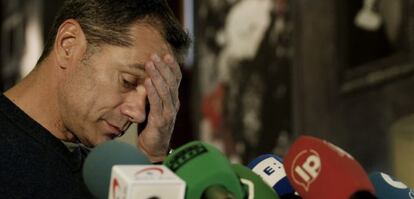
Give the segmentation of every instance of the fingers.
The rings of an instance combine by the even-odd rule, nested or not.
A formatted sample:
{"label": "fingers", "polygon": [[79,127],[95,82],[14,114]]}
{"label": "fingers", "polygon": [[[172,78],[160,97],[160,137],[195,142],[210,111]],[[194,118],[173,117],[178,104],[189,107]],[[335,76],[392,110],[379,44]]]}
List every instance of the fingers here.
{"label": "fingers", "polygon": [[[154,64],[159,73],[166,84],[169,91],[172,95],[172,102],[175,108],[178,109],[179,107],[178,90],[179,86],[182,76],[181,71],[179,66],[172,57],[173,56],[168,55],[164,56],[164,58],[162,61],[158,55],[154,54],[151,58],[152,58]],[[169,92],[167,91],[163,91],[162,87],[159,91],[159,94],[167,94],[168,96],[168,93],[161,93],[164,92]],[[163,84],[162,80],[159,82],[159,84]]]}
{"label": "fingers", "polygon": [[[166,150],[167,150],[180,104],[178,94],[178,89],[182,76],[179,65],[173,58],[171,55],[165,55],[162,60],[159,56],[152,55],[150,60],[145,63],[145,69],[148,76],[144,83],[147,93],[150,109],[146,126],[142,131],[142,132],[139,136],[139,140],[141,139],[141,143],[137,143],[140,148],[147,148],[146,152],[152,157],[156,159],[164,159]],[[145,146],[141,145],[145,142]]]}
{"label": "fingers", "polygon": [[[156,115],[164,117],[164,120],[174,119],[178,111],[180,105],[178,95],[178,89],[182,76],[180,69],[178,65],[170,55],[165,56],[163,60],[158,56],[155,55],[151,57],[152,61],[146,63],[146,68],[149,78],[145,82],[145,86],[147,90],[148,98],[150,103],[151,111]],[[161,120],[162,122],[162,118],[157,118],[157,120]]]}
{"label": "fingers", "polygon": [[180,68],[178,64],[171,55],[166,55],[165,58],[164,58],[167,63],[170,67],[172,71],[175,75],[177,83],[178,87],[182,78],[182,74]]}
{"label": "fingers", "polygon": [[176,109],[178,110],[180,105],[179,102],[179,93],[178,91],[182,76],[181,70],[178,64],[171,55],[166,55],[164,59],[169,67],[168,67],[170,70],[174,75],[173,77],[175,78],[176,84],[174,84],[174,86],[173,91],[174,89],[173,96],[173,104],[174,104]]}
{"label": "fingers", "polygon": [[168,84],[178,88],[182,76],[181,73],[179,66],[170,55],[166,55],[162,61],[161,60],[157,55],[153,55],[152,58],[156,65],[160,66],[157,68],[164,79]]}
{"label": "fingers", "polygon": [[147,91],[148,100],[151,108],[150,111],[154,114],[158,115],[162,115],[162,106],[163,106],[160,98],[151,80],[152,79],[147,78],[145,81],[145,87]]}

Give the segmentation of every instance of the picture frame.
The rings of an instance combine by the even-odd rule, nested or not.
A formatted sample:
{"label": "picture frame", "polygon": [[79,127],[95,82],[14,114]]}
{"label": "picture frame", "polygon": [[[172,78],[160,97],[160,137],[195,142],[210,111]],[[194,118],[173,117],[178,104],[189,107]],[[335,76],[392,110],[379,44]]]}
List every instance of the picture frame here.
{"label": "picture frame", "polygon": [[[369,88],[376,87],[414,73],[413,55],[414,43],[414,13],[410,13],[410,8],[414,6],[413,0],[349,0],[338,3],[338,10],[339,18],[338,26],[340,77],[340,92],[346,94],[357,92]],[[378,5],[381,3],[386,5]]]}

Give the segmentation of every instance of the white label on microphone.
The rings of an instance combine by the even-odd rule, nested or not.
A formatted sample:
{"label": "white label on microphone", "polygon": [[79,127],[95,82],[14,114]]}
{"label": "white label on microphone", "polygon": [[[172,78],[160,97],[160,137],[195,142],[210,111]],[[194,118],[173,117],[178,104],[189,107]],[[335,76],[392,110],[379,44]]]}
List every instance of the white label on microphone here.
{"label": "white label on microphone", "polygon": [[171,199],[184,199],[186,183],[164,165],[117,165],[112,168],[111,181],[109,189],[110,189],[108,199],[146,199],[150,198]]}
{"label": "white label on microphone", "polygon": [[272,157],[268,157],[259,163],[252,169],[254,173],[255,173],[262,177],[265,182],[272,187],[278,182],[285,177],[286,177],[286,174],[284,169],[283,164],[276,159]]}

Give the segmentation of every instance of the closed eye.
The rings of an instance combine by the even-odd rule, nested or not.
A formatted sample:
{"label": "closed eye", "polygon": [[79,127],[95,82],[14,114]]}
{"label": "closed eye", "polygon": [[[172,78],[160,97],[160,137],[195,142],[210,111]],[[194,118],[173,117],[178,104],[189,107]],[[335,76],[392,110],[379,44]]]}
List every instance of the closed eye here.
{"label": "closed eye", "polygon": [[137,82],[136,80],[134,81],[123,79],[123,86],[128,89],[132,89],[137,87]]}

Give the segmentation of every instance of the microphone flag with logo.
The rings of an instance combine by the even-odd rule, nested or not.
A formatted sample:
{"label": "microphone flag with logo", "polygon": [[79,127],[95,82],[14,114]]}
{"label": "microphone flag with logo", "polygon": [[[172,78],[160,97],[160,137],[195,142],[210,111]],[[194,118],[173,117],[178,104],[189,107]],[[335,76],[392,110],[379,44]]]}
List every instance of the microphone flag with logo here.
{"label": "microphone flag with logo", "polygon": [[244,186],[247,193],[245,199],[279,199],[279,198],[276,192],[259,176],[248,168],[240,164],[233,164],[232,166],[234,171],[236,172],[239,177],[241,182]]}
{"label": "microphone flag with logo", "polygon": [[303,198],[310,199],[348,199],[356,193],[361,191],[375,194],[375,190],[362,166],[350,155],[340,148],[324,140],[309,136],[300,136],[293,144],[284,158],[284,166],[289,180],[294,188]]}
{"label": "microphone flag with logo", "polygon": [[125,143],[119,141],[111,140],[98,145],[90,152],[85,160],[82,171],[84,180],[90,192],[95,196],[100,199],[107,199],[110,186],[110,182],[112,167],[117,164],[129,165],[140,164],[151,164],[146,156],[137,148]]}
{"label": "microphone flag with logo", "polygon": [[151,198],[170,199],[185,199],[185,182],[164,165],[115,165],[112,169],[110,188],[108,199],[147,199]]}
{"label": "microphone flag with logo", "polygon": [[233,170],[229,161],[220,151],[211,145],[200,141],[193,141],[178,148],[165,159],[163,164],[169,168],[187,183],[186,199],[191,199],[202,198],[203,193],[211,186],[221,185],[224,188],[233,194],[237,199],[245,197],[239,180],[236,174]]}
{"label": "microphone flag with logo", "polygon": [[292,194],[295,192],[289,182],[283,165],[283,159],[278,156],[271,154],[265,154],[258,157],[249,163],[248,166],[251,170],[263,178],[264,181],[276,191],[279,196],[287,195],[288,194]]}

